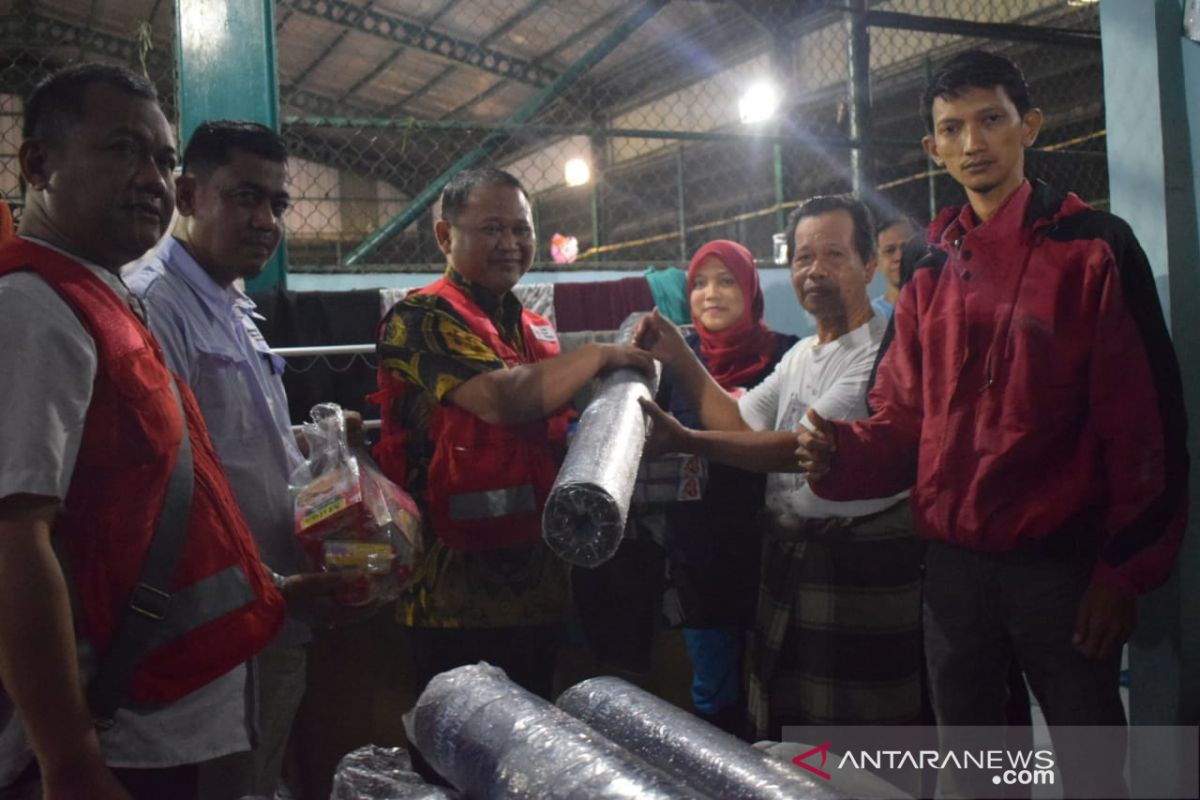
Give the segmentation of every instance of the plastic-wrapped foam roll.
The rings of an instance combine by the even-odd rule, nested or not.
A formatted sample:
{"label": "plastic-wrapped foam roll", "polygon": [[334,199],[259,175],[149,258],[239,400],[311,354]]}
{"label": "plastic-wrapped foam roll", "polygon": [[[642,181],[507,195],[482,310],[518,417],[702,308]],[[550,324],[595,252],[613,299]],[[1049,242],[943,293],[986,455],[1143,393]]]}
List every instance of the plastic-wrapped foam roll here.
{"label": "plastic-wrapped foam roll", "polygon": [[[579,419],[575,434],[548,498],[543,515],[543,537],[552,551],[570,564],[594,568],[612,557],[621,541],[646,436],[646,420],[638,401],[640,397],[653,398],[657,390],[658,377],[651,378],[634,369],[618,369],[603,378],[593,398]],[[615,341],[620,344],[631,344],[635,324],[645,314],[637,313],[627,318],[618,331]]]}
{"label": "plastic-wrapped foam roll", "polygon": [[781,760],[774,758],[677,707],[623,680],[612,677],[599,677],[582,682],[564,692],[557,700],[557,706],[628,750],[699,791],[716,797],[755,800],[832,800],[843,797],[826,783]]}
{"label": "plastic-wrapped foam roll", "polygon": [[461,796],[456,790],[430,785],[413,770],[409,753],[403,748],[368,745],[347,754],[340,759],[334,774],[330,800],[363,800],[376,798],[390,800],[461,800]]}
{"label": "plastic-wrapped foam roll", "polygon": [[635,756],[575,718],[511,682],[502,670],[483,663],[449,670],[435,677],[403,720],[409,738],[429,763],[457,788],[470,798],[568,798],[575,799],[609,798],[613,800],[695,798],[696,792]]}

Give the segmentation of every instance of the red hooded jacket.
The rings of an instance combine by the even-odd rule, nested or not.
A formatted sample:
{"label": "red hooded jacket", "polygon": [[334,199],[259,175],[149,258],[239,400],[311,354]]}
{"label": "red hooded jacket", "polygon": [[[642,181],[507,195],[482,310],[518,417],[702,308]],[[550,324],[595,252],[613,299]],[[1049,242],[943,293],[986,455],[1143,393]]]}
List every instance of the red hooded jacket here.
{"label": "red hooded jacket", "polygon": [[836,449],[830,475],[811,484],[817,495],[836,500],[883,496],[911,487],[915,522],[921,535],[982,551],[1006,552],[1033,540],[1069,542],[1097,555],[1094,578],[1133,594],[1142,594],[1166,580],[1179,548],[1186,519],[1187,485],[1186,419],[1179,370],[1147,260],[1128,225],[1114,215],[1091,209],[1076,196],[1026,182],[986,223],[976,223],[969,207],[947,210],[929,227],[930,250],[898,297],[892,345],[882,360],[868,401],[875,415],[856,423],[835,423]]}

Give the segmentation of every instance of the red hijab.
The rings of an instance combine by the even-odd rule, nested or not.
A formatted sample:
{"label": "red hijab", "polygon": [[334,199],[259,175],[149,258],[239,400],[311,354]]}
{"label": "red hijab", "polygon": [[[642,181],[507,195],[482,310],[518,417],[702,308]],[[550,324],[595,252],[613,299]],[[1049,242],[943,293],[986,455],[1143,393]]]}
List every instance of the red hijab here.
{"label": "red hijab", "polygon": [[700,342],[700,351],[710,373],[720,386],[728,391],[745,386],[762,372],[772,361],[776,344],[775,334],[762,321],[764,310],[764,300],[756,267],[752,255],[744,246],[730,240],[715,240],[704,245],[695,253],[688,267],[687,286],[689,306],[698,266],[710,256],[714,256],[732,273],[743,293],[744,305],[742,316],[730,327],[718,332],[710,331],[693,319]]}

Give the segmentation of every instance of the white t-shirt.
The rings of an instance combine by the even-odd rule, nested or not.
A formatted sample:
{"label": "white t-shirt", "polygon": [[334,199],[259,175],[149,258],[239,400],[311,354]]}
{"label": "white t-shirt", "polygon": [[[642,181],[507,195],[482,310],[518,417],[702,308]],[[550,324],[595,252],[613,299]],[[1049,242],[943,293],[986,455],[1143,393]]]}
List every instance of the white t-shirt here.
{"label": "white t-shirt", "polygon": [[[0,277],[0,370],[7,380],[0,387],[0,497],[28,493],[64,499],[71,480],[97,366],[95,344],[78,318],[58,293],[33,272],[19,272]],[[247,671],[241,665],[219,679],[169,705],[147,710],[118,710],[114,727],[98,732],[107,763],[118,767],[163,767],[196,762],[249,749]],[[0,701],[0,787],[16,778],[31,756],[20,721],[5,696]],[[117,276],[97,265],[80,262],[124,300],[130,295]],[[92,670],[87,643],[80,642],[81,677],[86,681]]]}
{"label": "white t-shirt", "polygon": [[[803,424],[811,428],[805,416],[811,406],[826,419],[848,421],[869,417],[866,401],[867,386],[879,346],[888,322],[877,314],[867,322],[831,342],[819,344],[815,335],[802,339],[785,354],[771,375],[739,399],[738,407],[743,420],[755,431],[793,431]],[[884,498],[837,502],[818,497],[808,486],[806,476],[800,473],[770,473],[766,485],[766,506],[774,512],[806,518],[857,517],[882,511],[907,496],[907,492]]]}

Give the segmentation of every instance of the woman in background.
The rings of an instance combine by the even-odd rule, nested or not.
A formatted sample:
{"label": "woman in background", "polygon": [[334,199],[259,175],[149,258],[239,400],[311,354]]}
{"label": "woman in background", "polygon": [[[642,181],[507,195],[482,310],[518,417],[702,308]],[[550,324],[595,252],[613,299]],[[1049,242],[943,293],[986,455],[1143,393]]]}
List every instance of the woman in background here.
{"label": "woman in background", "polygon": [[[670,623],[681,626],[693,671],[691,691],[694,707],[702,717],[737,736],[744,733],[745,708],[742,675],[744,635],[753,625],[758,586],[760,543],[755,516],[763,504],[765,476],[710,462],[707,485],[700,500],[672,503],[667,509],[667,554],[668,588],[663,608]],[[772,331],[763,323],[764,299],[751,252],[736,242],[718,239],[699,248],[688,267],[687,288],[695,331],[686,340],[719,385],[736,397],[764,379],[798,338]],[[663,375],[657,402],[688,428],[703,428],[698,415],[666,370]]]}

